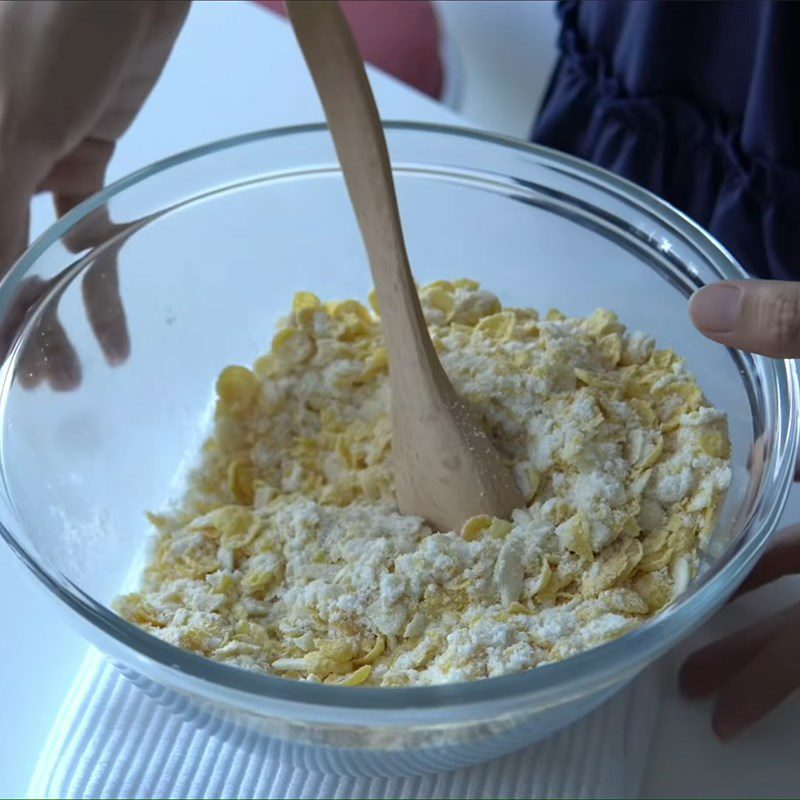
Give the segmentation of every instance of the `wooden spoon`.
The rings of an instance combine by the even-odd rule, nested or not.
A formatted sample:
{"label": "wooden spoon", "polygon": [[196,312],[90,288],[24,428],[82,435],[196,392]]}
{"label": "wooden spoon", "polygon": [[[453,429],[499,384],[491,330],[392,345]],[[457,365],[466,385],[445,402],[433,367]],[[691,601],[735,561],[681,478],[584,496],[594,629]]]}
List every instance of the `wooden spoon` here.
{"label": "wooden spoon", "polygon": [[344,15],[334,0],[286,0],[288,14],[322,102],[369,259],[379,305],[389,361],[392,419],[392,446],[397,502],[402,513],[420,516],[438,530],[459,530],[466,519],[479,514],[506,517],[525,504],[516,482],[480,425],[457,395],[439,361],[428,332],[407,257],[385,139],[365,69]]}

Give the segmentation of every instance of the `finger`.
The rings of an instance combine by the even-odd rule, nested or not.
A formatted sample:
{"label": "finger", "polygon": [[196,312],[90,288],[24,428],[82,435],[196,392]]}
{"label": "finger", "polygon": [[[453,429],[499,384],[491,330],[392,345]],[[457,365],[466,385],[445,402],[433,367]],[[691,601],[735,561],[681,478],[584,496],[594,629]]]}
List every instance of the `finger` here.
{"label": "finger", "polygon": [[29,207],[31,194],[27,191],[16,181],[6,177],[0,163],[0,280],[4,276],[16,260],[20,256],[27,246],[29,231]]}
{"label": "finger", "polygon": [[17,288],[16,294],[0,320],[0,361],[4,360],[30,309],[38,300],[47,288],[47,284],[40,277],[36,276],[22,280]]}
{"label": "finger", "polygon": [[24,346],[17,365],[16,374],[23,389],[32,389],[39,385],[46,379],[52,388],[59,391],[71,390],[77,387],[81,380],[81,369],[77,354],[69,341],[65,331],[57,317],[58,297],[49,298],[47,308]]}
{"label": "finger", "polygon": [[120,293],[117,259],[119,251],[126,238],[122,237],[111,243],[102,249],[85,275],[82,285],[84,303],[89,321],[94,333],[108,363],[114,365],[124,362],[130,356],[130,340],[125,312]]}
{"label": "finger", "polygon": [[57,391],[67,391],[76,388],[81,382],[82,372],[78,355],[70,341],[63,326],[58,318],[58,308],[62,296],[67,287],[63,286],[49,297],[35,334],[38,345],[37,360],[34,371],[45,376],[51,388]]}
{"label": "finger", "polygon": [[771,639],[784,623],[788,612],[783,613],[768,621],[753,625],[735,634],[712,643],[692,654],[682,665],[679,675],[679,688],[686,697],[693,699],[710,696],[715,693],[760,653],[769,643]]}
{"label": "finger", "polygon": [[[116,226],[110,221],[107,208],[103,206],[84,218],[64,239],[65,245],[73,252],[94,248],[98,250],[84,277],[82,288],[84,303],[90,324],[107,361],[113,365],[126,361],[130,352],[130,342],[125,314],[119,290],[117,259],[124,237],[119,237],[114,241],[115,233],[125,226]],[[102,188],[108,163],[114,151],[113,143],[97,139],[87,139],[61,161],[42,184],[41,188],[53,191],[57,214],[61,216]],[[67,350],[62,342],[60,348],[69,365],[74,360],[67,355]],[[68,382],[76,376],[68,370],[62,377]]]}
{"label": "finger", "polygon": [[54,316],[48,331],[48,337],[45,345],[42,349],[48,383],[55,391],[69,391],[75,389],[82,381],[82,371],[79,358],[60,321]]}
{"label": "finger", "polygon": [[[59,218],[103,188],[108,164],[115,148],[112,142],[89,138],[83,141],[57,164],[40,185],[40,190],[52,192],[56,212]],[[110,237],[117,229],[109,219],[107,207],[103,206],[86,216],[63,237],[64,244],[73,253],[96,246]]]}
{"label": "finger", "polygon": [[54,196],[57,215],[60,217],[80,202],[101,189],[104,183],[106,170],[115,148],[112,142],[95,138],[87,138],[80,142],[76,148],[60,159],[38,186],[37,191],[51,192]]}
{"label": "finger", "polygon": [[[10,305],[0,322],[0,360],[4,360],[22,328],[31,309],[46,291],[48,284],[37,276],[22,280]],[[44,380],[46,371],[41,356],[39,345],[40,339],[33,334],[22,347],[15,374],[22,388],[27,390],[35,388]]]}
{"label": "finger", "polygon": [[720,739],[726,740],[735,736],[767,714],[800,687],[800,605],[793,607],[791,616],[758,655],[727,683],[717,700],[712,719],[713,730]]}
{"label": "finger", "polygon": [[[82,221],[77,233],[69,238],[68,247],[75,252],[89,248],[98,248],[85,274],[82,285],[82,293],[87,316],[95,336],[108,363],[114,365],[124,362],[130,355],[130,340],[125,312],[120,293],[118,271],[118,254],[127,237],[124,233],[117,233],[119,229],[125,230],[125,226],[114,225],[108,218],[107,210],[104,206]],[[84,198],[73,198],[62,196],[56,200],[62,209],[71,201],[81,202]]]}
{"label": "finger", "polygon": [[19,359],[19,364],[16,375],[22,388],[26,390],[30,390],[36,388],[46,377],[38,345],[37,339],[33,338],[25,344]]}
{"label": "finger", "polygon": [[737,597],[787,575],[800,573],[800,524],[782,530],[778,535],[774,544],[768,549],[733,596]]}
{"label": "finger", "polygon": [[727,346],[776,358],[800,358],[800,283],[784,281],[751,281],[741,280],[722,282],[704,287],[692,296],[689,307],[692,321],[704,335]]}
{"label": "finger", "polygon": [[99,241],[105,241],[85,276],[82,288],[84,301],[90,323],[107,360],[113,365],[121,363],[129,357],[131,348],[126,315],[120,292],[118,265],[119,254],[128,239],[152,220],[154,216],[147,216],[126,225],[108,223],[109,227],[105,237]]}

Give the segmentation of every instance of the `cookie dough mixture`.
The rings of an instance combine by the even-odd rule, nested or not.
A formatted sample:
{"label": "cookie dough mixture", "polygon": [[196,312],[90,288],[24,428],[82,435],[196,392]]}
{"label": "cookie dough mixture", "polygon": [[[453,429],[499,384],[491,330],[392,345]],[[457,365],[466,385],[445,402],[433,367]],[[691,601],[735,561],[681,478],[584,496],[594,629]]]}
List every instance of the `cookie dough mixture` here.
{"label": "cookie dough mixture", "polygon": [[225,663],[305,681],[397,686],[473,680],[518,671],[563,659],[630,631],[685,590],[696,567],[696,551],[712,527],[731,477],[726,415],[707,404],[695,380],[672,351],[656,350],[650,336],[628,332],[613,313],[600,309],[586,319],[568,318],[554,310],[541,319],[533,309],[502,308],[497,298],[469,280],[435,282],[420,291],[435,348],[458,392],[471,403],[513,469],[529,503],[509,520],[474,517],[459,531],[434,533],[420,519],[399,514],[393,496],[387,362],[378,315],[354,300],[323,303],[308,291],[296,294],[291,314],[281,322],[269,353],[249,368],[230,365],[218,377],[215,425],[187,493],[174,511],[149,516],[159,535],[139,593],[120,597],[115,607],[123,617],[168,642]]}

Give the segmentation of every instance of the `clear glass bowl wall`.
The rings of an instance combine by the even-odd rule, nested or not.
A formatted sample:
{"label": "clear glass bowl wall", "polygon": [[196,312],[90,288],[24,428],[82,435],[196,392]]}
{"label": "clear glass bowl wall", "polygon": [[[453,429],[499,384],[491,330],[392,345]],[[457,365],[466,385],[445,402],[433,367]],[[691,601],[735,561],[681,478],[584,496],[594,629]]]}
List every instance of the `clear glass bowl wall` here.
{"label": "clear glass bowl wall", "polygon": [[[176,497],[210,427],[216,375],[228,363],[248,364],[268,349],[276,320],[289,309],[294,291],[310,290],[327,299],[365,297],[371,286],[368,266],[328,133],[320,125],[267,132],[210,145],[155,165],[117,183],[64,218],[35,243],[0,287],[0,313],[7,314],[25,281],[36,276],[49,282],[49,290],[27,320],[2,368],[0,522],[7,541],[86,636],[147,691],[195,718],[254,728],[276,737],[284,756],[328,770],[373,774],[403,774],[479,761],[531,743],[591,710],[721,605],[759,554],[785,503],[796,453],[797,380],[793,364],[733,353],[699,336],[687,317],[686,298],[701,284],[744,274],[727,253],[698,227],[657,199],[610,174],[541,148],[453,128],[396,123],[387,132],[411,263],[418,281],[472,277],[512,305],[584,315],[599,307],[613,309],[630,328],[644,330],[685,357],[711,402],[729,412],[735,475],[722,517],[704,560],[704,569],[686,595],[659,617],[620,640],[559,664],[477,683],[412,689],[373,689],[306,685],[223,666],[171,647],[120,620],[108,608],[114,595],[136,584],[150,538],[144,510],[157,510]],[[88,271],[107,271],[115,256],[131,343],[131,357],[115,367],[107,364],[86,320],[81,286]],[[72,392],[24,388],[26,345],[53,331],[55,311],[81,362],[82,382]],[[64,235],[92,243],[76,256],[61,243]],[[96,228],[107,213],[116,227],[98,238]]]}

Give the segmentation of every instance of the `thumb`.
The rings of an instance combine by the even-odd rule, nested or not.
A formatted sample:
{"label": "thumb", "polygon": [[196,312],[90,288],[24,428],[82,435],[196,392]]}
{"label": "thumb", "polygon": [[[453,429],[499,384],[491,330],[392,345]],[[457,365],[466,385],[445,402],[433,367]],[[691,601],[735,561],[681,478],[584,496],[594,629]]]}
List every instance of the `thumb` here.
{"label": "thumb", "polygon": [[785,281],[757,281],[741,280],[722,282],[703,287],[692,296],[689,306],[690,315],[695,326],[710,339],[733,348],[777,358],[800,358],[800,283]]}

